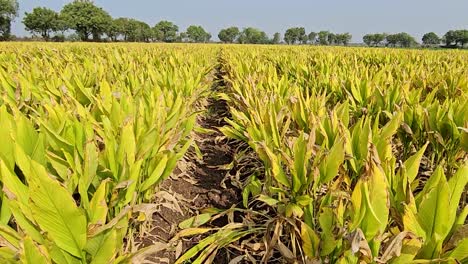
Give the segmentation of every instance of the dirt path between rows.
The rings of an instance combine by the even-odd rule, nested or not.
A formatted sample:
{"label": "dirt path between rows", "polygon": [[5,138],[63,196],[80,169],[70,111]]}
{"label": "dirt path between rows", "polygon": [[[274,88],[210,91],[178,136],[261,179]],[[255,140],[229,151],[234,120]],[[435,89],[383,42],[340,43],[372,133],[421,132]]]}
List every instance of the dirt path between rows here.
{"label": "dirt path between rows", "polygon": [[[230,164],[233,160],[235,151],[229,142],[218,129],[226,124],[224,118],[229,116],[229,111],[226,102],[210,96],[205,103],[205,113],[200,114],[196,123],[206,131],[193,133],[193,138],[203,157],[202,159],[197,158],[195,149],[191,149],[183,159],[179,161],[176,169],[171,177],[162,184],[156,203],[160,205],[159,210],[154,214],[152,226],[153,230],[144,238],[142,246],[149,246],[155,243],[167,243],[179,231],[178,224],[184,220],[197,215],[203,209],[215,207],[215,208],[226,209],[241,202],[241,191],[227,182],[222,183],[228,173],[233,173],[233,169],[227,169],[225,165]],[[173,263],[177,257],[191,247],[197,244],[201,237],[196,237],[189,240],[182,241],[170,250],[158,253],[147,259],[148,263]],[[212,89],[213,95],[223,84],[217,71],[213,75],[213,84]],[[223,263],[220,259],[217,263]]]}

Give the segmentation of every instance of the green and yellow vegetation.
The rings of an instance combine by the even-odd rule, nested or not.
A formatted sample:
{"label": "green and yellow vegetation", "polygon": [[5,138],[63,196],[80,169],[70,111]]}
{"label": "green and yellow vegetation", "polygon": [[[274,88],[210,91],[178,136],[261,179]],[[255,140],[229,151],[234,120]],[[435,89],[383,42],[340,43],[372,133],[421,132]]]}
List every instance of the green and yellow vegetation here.
{"label": "green and yellow vegetation", "polygon": [[191,144],[190,134],[194,126],[197,113],[196,104],[199,99],[206,96],[209,87],[204,81],[213,64],[214,54],[209,49],[197,47],[170,48],[158,46],[128,45],[114,45],[102,47],[95,45],[42,46],[22,44],[0,46],[0,75],[1,91],[0,106],[1,140],[0,153],[1,207],[0,216],[1,262],[46,263],[121,263],[133,257],[129,242],[139,223],[151,218],[151,210],[145,205],[152,200],[157,186],[170,175],[176,164]]}
{"label": "green and yellow vegetation", "polygon": [[[220,247],[238,240],[237,249],[250,253],[257,251],[257,259],[265,262],[279,257],[272,252],[278,251],[284,263],[424,263],[434,260],[452,263],[468,261],[468,247],[466,189],[468,178],[467,150],[468,146],[468,54],[461,52],[402,51],[383,49],[297,48],[239,48],[229,47],[223,49],[220,58],[227,90],[219,96],[228,102],[232,118],[222,130],[226,136],[248,143],[264,166],[245,179],[243,194],[247,217],[241,223],[233,223],[211,237],[223,237]],[[197,260],[203,263],[217,249],[216,242],[197,247],[201,253]]]}
{"label": "green and yellow vegetation", "polygon": [[[238,253],[236,259],[256,263],[380,263],[468,263],[467,194],[468,166],[468,53],[461,51],[432,51],[323,47],[313,47],[111,44],[34,44],[8,43],[0,46],[0,195],[0,260],[4,263],[126,263],[146,252],[133,247],[132,239],[151,218],[153,211],[151,204],[160,184],[171,174],[177,163],[193,144],[192,132],[195,128],[199,102],[210,96],[227,102],[231,114],[221,132],[242,146],[232,162],[250,166],[250,175],[236,179],[242,190],[243,203],[226,210],[207,209],[197,216],[184,222],[174,240],[195,235],[204,235],[198,245],[183,253],[176,263],[211,263],[220,250],[227,248]],[[216,69],[225,86],[210,92],[210,77]],[[228,224],[215,228],[208,225],[211,221],[227,215]]]}

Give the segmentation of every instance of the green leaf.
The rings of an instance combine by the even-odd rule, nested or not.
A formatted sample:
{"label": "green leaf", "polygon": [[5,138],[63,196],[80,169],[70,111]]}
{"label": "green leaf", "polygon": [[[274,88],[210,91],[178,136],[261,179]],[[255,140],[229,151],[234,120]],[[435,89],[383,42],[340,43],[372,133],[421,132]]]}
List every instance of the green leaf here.
{"label": "green leaf", "polygon": [[404,223],[405,230],[408,230],[412,232],[418,236],[426,240],[426,231],[422,228],[420,224],[417,216],[410,206],[406,205],[404,207],[403,223]]}
{"label": "green leaf", "polygon": [[219,237],[218,233],[215,233],[197,243],[198,244],[191,248],[182,255],[175,263],[176,264],[180,264],[184,263],[201,252],[208,246],[211,244],[215,243],[215,241],[220,238]]}
{"label": "green leaf", "polygon": [[455,249],[450,252],[449,256],[457,260],[461,263],[465,263],[468,259],[468,238],[465,238],[459,242],[458,243]]}
{"label": "green leaf", "polygon": [[304,213],[304,212],[301,208],[301,207],[295,204],[291,203],[290,203],[286,205],[286,207],[285,211],[286,217],[290,217],[294,216],[300,218],[301,218]]}
{"label": "green leaf", "polygon": [[0,236],[4,241],[1,242],[5,244],[7,243],[12,247],[18,249],[20,244],[20,235],[13,229],[10,226],[6,225],[0,225]]}
{"label": "green leaf", "polygon": [[11,139],[13,119],[11,115],[7,112],[5,104],[0,107],[0,124],[3,126],[0,130],[0,138],[3,139],[0,145],[0,158],[7,166],[9,170],[13,171],[15,165],[13,141]]}
{"label": "green leaf", "polygon": [[201,214],[188,219],[183,221],[184,222],[179,223],[179,228],[184,229],[193,228],[198,227],[210,221],[211,219],[211,214],[205,213],[206,214]]}
{"label": "green leaf", "polygon": [[453,222],[450,224],[449,207],[449,186],[444,176],[442,176],[439,181],[438,185],[428,191],[423,197],[418,210],[418,219],[421,226],[426,234],[426,240],[422,250],[420,256],[424,258],[437,258],[442,249],[442,243],[451,229]]}
{"label": "green leaf", "polygon": [[29,207],[29,191],[28,187],[21,182],[19,178],[10,171],[7,167],[4,162],[0,161],[0,170],[1,180],[3,184],[4,191],[9,200],[17,201],[19,206],[27,218],[33,218]]}
{"label": "green leaf", "polygon": [[34,244],[33,240],[29,237],[26,237],[23,242],[23,246],[20,259],[22,263],[27,264],[45,264],[52,263],[49,256],[47,254],[44,247],[40,248]]}
{"label": "green leaf", "polygon": [[302,247],[304,251],[305,254],[310,258],[314,258],[319,255],[318,254],[319,244],[320,246],[320,240],[318,236],[315,231],[310,228],[307,224],[303,223],[301,223],[301,231]]}
{"label": "green leaf", "polygon": [[322,240],[322,244],[320,254],[322,256],[326,256],[332,253],[338,245],[337,246],[337,242],[334,237],[333,233],[335,225],[334,220],[334,213],[332,209],[330,208],[324,207],[322,208],[323,212],[320,214],[319,219],[320,226],[322,230],[321,234]]}
{"label": "green leaf", "polygon": [[450,196],[449,204],[449,208],[450,222],[448,223],[452,223],[455,221],[460,200],[462,194],[468,182],[468,166],[465,165],[459,169],[455,175],[448,181],[449,191],[449,198]]}
{"label": "green leaf", "polygon": [[94,237],[90,238],[86,246],[86,251],[90,253],[92,259],[91,264],[110,263],[115,256],[117,251],[119,250],[117,247],[117,235],[115,229],[111,229],[110,231],[101,233]]}
{"label": "green leaf", "polygon": [[381,130],[379,137],[386,139],[387,139],[393,136],[396,132],[401,124],[401,123],[403,119],[403,114],[404,113],[400,112],[399,113],[393,116],[393,117]]}
{"label": "green leaf", "polygon": [[6,247],[0,247],[0,259],[1,263],[8,264],[16,264],[18,263],[17,256],[17,252],[16,252],[10,248]]}
{"label": "green leaf", "polygon": [[133,130],[134,128],[133,123],[129,123],[123,126],[121,134],[121,140],[118,153],[117,158],[119,161],[123,161],[125,157],[129,165],[131,165],[135,162],[136,148],[136,143],[134,134]]}
{"label": "green leaf", "polygon": [[76,206],[75,202],[67,190],[56,181],[49,177],[44,167],[34,161],[31,161],[31,169],[32,175],[30,185],[30,204],[34,218],[41,228],[43,230],[49,234],[57,246],[75,256],[81,258],[84,247],[86,243],[87,226],[86,222],[86,218],[82,211]]}
{"label": "green leaf", "polygon": [[292,171],[293,189],[295,193],[302,189],[306,183],[306,166],[308,162],[307,157],[307,148],[306,143],[304,138],[304,134],[301,134],[297,139],[294,145],[294,170]]}
{"label": "green leaf", "polygon": [[280,183],[288,187],[291,187],[290,183],[283,169],[280,161],[276,155],[266,146],[265,145],[264,149],[270,160],[272,171],[274,178]]}
{"label": "green leaf", "polygon": [[423,190],[418,194],[416,195],[415,200],[418,207],[418,209],[421,202],[421,201],[426,194],[433,189],[436,188],[440,181],[442,177],[446,178],[445,177],[442,166],[438,166],[434,171],[429,179],[424,186]]}
{"label": "green leaf", "polygon": [[414,181],[418,173],[421,160],[428,145],[428,143],[426,143],[418,152],[409,158],[405,161],[404,165],[406,169],[407,176],[410,184]]}
{"label": "green leaf", "polygon": [[44,242],[46,242],[46,246],[48,249],[50,255],[54,263],[67,264],[82,264],[83,262],[79,259],[73,256],[67,252],[61,249],[55,244],[52,241],[48,240]]}
{"label": "green leaf", "polygon": [[89,210],[88,212],[89,216],[89,225],[103,225],[106,223],[106,219],[108,211],[108,207],[106,202],[106,198],[107,192],[106,193],[107,184],[109,181],[108,179],[103,181],[102,181],[100,185],[94,194],[91,200]]}
{"label": "green leaf", "polygon": [[262,189],[262,185],[263,183],[254,175],[252,175],[249,180],[249,182],[245,187],[242,192],[243,202],[244,207],[247,208],[248,208],[248,200],[250,195],[255,196],[259,195],[261,193]]}
{"label": "green leaf", "polygon": [[263,195],[261,195],[256,199],[263,202],[270,206],[273,206],[280,202],[278,200],[268,196],[261,194]]}
{"label": "green leaf", "polygon": [[30,121],[24,116],[20,116],[19,120],[16,120],[16,125],[17,127],[15,140],[22,148],[29,157],[34,160],[43,165],[45,165],[45,157],[44,136],[37,133],[34,128]]}
{"label": "green leaf", "polygon": [[148,178],[143,182],[140,188],[140,191],[143,192],[147,190],[151,187],[156,183],[158,182],[164,171],[166,167],[168,160],[168,156],[164,155],[158,162],[156,167]]}
{"label": "green leaf", "polygon": [[376,235],[383,234],[388,222],[389,210],[388,199],[389,201],[388,187],[386,182],[386,178],[381,168],[372,160],[369,164],[369,168],[358,182],[352,195],[352,201],[354,210],[352,230],[353,230],[359,227],[363,232],[367,240],[371,241]]}
{"label": "green leaf", "polygon": [[320,168],[320,183],[325,184],[332,180],[333,178],[337,176],[339,169],[341,165],[344,161],[345,153],[344,146],[343,142],[340,140],[335,143],[326,156],[325,160],[321,163]]}

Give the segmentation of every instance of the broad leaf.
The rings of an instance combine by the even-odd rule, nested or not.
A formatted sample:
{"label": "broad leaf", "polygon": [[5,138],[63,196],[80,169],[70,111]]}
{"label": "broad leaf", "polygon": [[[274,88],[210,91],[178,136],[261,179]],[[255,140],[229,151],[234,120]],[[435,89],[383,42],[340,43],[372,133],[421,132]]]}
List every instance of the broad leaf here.
{"label": "broad leaf", "polygon": [[30,193],[31,197],[30,204],[34,218],[41,228],[50,235],[54,242],[62,249],[77,257],[81,258],[86,241],[87,226],[86,222],[86,218],[82,211],[76,206],[75,202],[67,190],[56,181],[49,177],[45,169],[38,163],[31,161],[31,171],[33,175],[30,185]]}

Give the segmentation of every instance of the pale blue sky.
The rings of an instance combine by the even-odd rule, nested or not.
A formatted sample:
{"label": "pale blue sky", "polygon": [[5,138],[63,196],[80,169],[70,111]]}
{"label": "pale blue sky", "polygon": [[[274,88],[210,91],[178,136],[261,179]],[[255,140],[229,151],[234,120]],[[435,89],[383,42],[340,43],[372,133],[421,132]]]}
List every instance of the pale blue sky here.
{"label": "pale blue sky", "polygon": [[[362,36],[367,33],[384,32],[390,33],[405,31],[413,35],[419,40],[424,33],[432,31],[442,35],[450,29],[468,28],[468,0],[330,0],[326,1],[300,0],[281,1],[277,0],[238,0],[234,1],[214,0],[132,0],[95,0],[96,4],[104,8],[114,17],[132,17],[146,22],[152,26],[162,19],[175,22],[181,30],[192,24],[201,25],[211,33],[215,39],[220,29],[233,25],[241,27],[251,26],[259,28],[271,35],[276,32],[284,33],[287,28],[294,26],[304,26],[308,32],[312,31],[329,30],[336,33],[349,32],[353,35],[353,42],[361,42]],[[19,0],[21,17],[17,18],[13,27],[13,34],[20,35],[27,35],[21,22],[24,12],[28,12],[38,6],[45,6],[58,11],[65,4],[72,0]]]}

